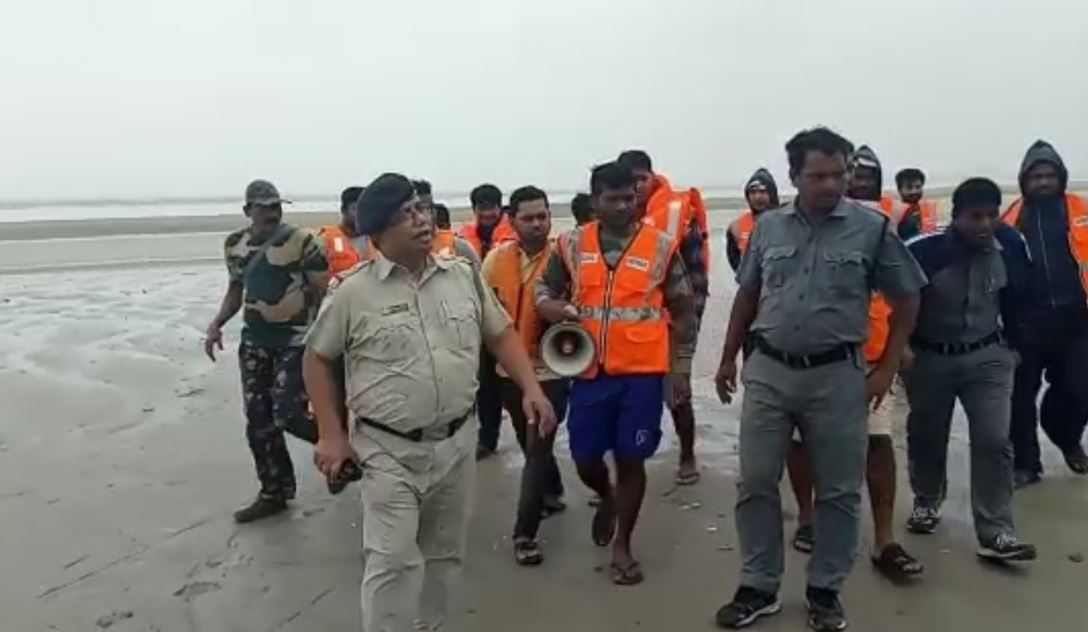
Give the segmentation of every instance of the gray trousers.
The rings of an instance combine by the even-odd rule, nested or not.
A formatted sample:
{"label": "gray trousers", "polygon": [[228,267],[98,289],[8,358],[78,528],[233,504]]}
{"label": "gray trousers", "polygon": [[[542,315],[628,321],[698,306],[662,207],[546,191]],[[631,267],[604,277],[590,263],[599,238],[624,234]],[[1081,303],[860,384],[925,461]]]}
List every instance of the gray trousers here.
{"label": "gray trousers", "polygon": [[742,377],[744,386],[739,445],[741,477],[738,486],[736,521],[743,558],[742,585],[777,594],[784,568],[782,514],[779,486],[793,428],[799,428],[814,473],[815,493],[815,548],[808,565],[808,586],[838,591],[852,568],[857,548],[861,495],[867,452],[867,401],[863,360],[845,361],[810,369],[791,369],[757,351],[746,360]]}
{"label": "gray trousers", "polygon": [[904,376],[910,411],[908,418],[908,448],[910,481],[916,505],[938,508],[944,498],[948,441],[955,401],[959,399],[965,411],[969,427],[972,508],[977,536],[983,541],[989,541],[998,534],[1013,532],[1011,505],[1013,485],[1013,453],[1009,437],[1012,386],[1015,367],[1015,354],[1004,345],[992,345],[971,353],[955,356],[946,356],[923,351],[917,353],[914,365]]}

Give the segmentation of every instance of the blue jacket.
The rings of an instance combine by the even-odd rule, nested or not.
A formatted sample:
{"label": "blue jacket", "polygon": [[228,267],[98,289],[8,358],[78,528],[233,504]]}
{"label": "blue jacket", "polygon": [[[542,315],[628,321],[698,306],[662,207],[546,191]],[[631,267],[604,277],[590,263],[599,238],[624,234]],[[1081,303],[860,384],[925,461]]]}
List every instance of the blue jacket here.
{"label": "blue jacket", "polygon": [[[1000,256],[1005,268],[1006,283],[999,295],[1000,324],[1006,340],[1015,348],[1023,339],[1023,332],[1032,273],[1030,257],[1024,240],[1019,232],[1001,223],[995,231],[995,239],[1000,247]],[[944,232],[920,236],[907,242],[908,247],[924,271],[931,285],[955,281],[942,279],[940,272],[962,261],[965,256],[970,256],[970,252],[951,231],[951,227]],[[962,303],[966,310],[969,303],[968,296],[964,296]],[[926,290],[923,290],[923,310],[926,310]],[[950,342],[946,338],[934,342]],[[956,287],[968,291],[961,285]],[[989,332],[978,332],[983,335]]]}

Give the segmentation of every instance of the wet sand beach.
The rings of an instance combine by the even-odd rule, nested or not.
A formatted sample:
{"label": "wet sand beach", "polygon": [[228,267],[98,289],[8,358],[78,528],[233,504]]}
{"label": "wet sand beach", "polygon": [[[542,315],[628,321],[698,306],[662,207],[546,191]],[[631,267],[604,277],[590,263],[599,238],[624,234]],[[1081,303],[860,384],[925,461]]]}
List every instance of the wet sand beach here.
{"label": "wet sand beach", "polygon": [[[245,440],[234,346],[238,340],[237,321],[227,331],[228,350],[216,365],[203,358],[199,339],[225,284],[219,232],[179,231],[164,235],[85,236],[81,239],[0,241],[0,457],[0,629],[4,632],[329,632],[359,629],[359,503],[353,491],[330,498],[304,444],[291,443],[300,477],[300,497],[289,515],[239,528],[230,513],[257,491]],[[712,630],[714,611],[734,590],[740,561],[733,521],[739,405],[721,406],[713,395],[712,378],[734,287],[719,252],[693,380],[704,478],[697,487],[676,489],[671,482],[676,454],[670,445],[653,460],[647,502],[635,542],[648,580],[635,588],[617,588],[608,582],[607,552],[590,544],[587,495],[572,473],[564,440],[558,445],[567,478],[569,511],[544,522],[545,566],[529,570],[515,566],[510,549],[520,455],[506,426],[500,457],[481,463],[459,620],[449,630],[487,632]],[[1088,480],[1071,476],[1046,440],[1047,479],[1015,497],[1020,536],[1039,545],[1040,561],[1023,569],[994,568],[977,562],[969,509],[966,425],[958,412],[949,462],[950,489],[944,522],[934,537],[902,536],[906,546],[927,564],[927,576],[909,587],[897,587],[874,573],[867,560],[870,531],[867,508],[859,559],[843,596],[853,629],[865,632],[1082,630],[1087,620]],[[772,632],[804,629],[802,555],[788,552],[783,613],[755,628]],[[904,454],[900,449],[899,531],[910,508]],[[786,535],[793,531],[793,503],[785,483]],[[715,213],[715,245],[730,214]]]}

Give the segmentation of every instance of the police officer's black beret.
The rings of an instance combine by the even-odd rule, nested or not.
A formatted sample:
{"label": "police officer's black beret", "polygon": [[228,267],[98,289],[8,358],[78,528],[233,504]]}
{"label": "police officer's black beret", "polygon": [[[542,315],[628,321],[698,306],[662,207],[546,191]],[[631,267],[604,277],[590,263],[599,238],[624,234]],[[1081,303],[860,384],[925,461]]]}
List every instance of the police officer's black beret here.
{"label": "police officer's black beret", "polygon": [[366,186],[356,205],[355,221],[358,232],[364,235],[374,235],[384,230],[401,206],[415,195],[414,187],[409,179],[402,174],[384,173]]}

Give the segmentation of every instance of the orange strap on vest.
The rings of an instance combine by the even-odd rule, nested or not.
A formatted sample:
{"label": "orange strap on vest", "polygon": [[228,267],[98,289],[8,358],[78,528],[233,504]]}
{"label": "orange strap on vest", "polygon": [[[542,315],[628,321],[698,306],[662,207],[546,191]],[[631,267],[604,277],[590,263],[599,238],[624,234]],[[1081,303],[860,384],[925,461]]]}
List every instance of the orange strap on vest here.
{"label": "orange strap on vest", "polygon": [[[1070,251],[1078,265],[1080,278],[1083,286],[1088,294],[1088,205],[1083,198],[1076,195],[1067,193],[1065,199],[1069,234],[1068,238]],[[1023,199],[1021,198],[1013,202],[1002,216],[1002,222],[1020,231],[1019,224],[1023,208]]]}
{"label": "orange strap on vest", "polygon": [[609,375],[665,374],[670,370],[670,356],[668,321],[664,303],[664,287],[669,263],[676,250],[676,241],[663,232],[644,225],[640,227],[614,269],[609,269],[600,250],[599,222],[593,222],[562,237],[560,249],[572,279],[572,302],[580,312],[582,325],[596,341],[597,362],[583,377],[593,378],[601,368]]}
{"label": "orange strap on vest", "polygon": [[749,246],[751,235],[755,225],[755,217],[751,210],[748,210],[730,225],[729,229],[736,240],[739,249],[742,255],[746,252]]}
{"label": "orange strap on vest", "polygon": [[521,264],[522,252],[518,242],[508,241],[496,247],[493,255],[494,259],[485,279],[489,286],[495,289],[497,297],[513,320],[513,324],[530,356],[534,361],[539,359],[539,344],[543,331],[543,325],[537,314],[535,299],[535,284],[543,274],[554,247],[551,241],[533,263],[527,276],[523,277]]}
{"label": "orange strap on vest", "polygon": [[[474,221],[463,224],[456,235],[467,241],[477,254],[481,261],[486,254],[484,250],[482,240],[479,235],[478,224]],[[492,231],[491,249],[506,241],[517,240],[517,235],[507,216],[503,214],[499,222]]]}

